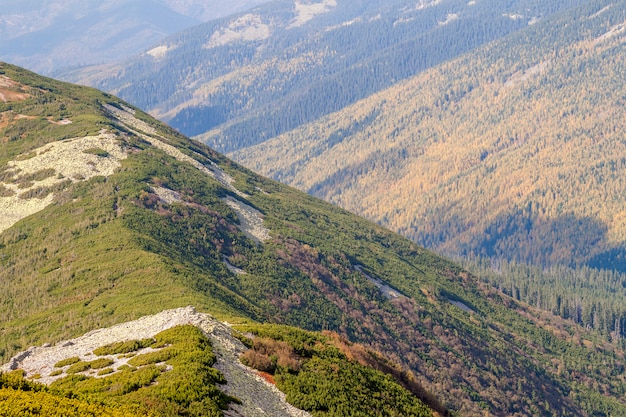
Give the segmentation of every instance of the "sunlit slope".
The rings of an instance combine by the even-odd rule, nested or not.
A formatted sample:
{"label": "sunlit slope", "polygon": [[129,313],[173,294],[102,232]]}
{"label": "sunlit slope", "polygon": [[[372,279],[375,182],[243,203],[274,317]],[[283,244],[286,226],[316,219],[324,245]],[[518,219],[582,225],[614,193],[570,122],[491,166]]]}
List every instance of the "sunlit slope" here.
{"label": "sunlit slope", "polygon": [[428,246],[449,254],[495,256],[542,265],[563,264],[625,269],[626,214],[625,195],[626,143],[624,139],[625,2],[598,1],[555,19],[545,19],[521,32],[399,84],[328,117],[250,149],[235,152],[231,156],[255,170],[361,214]]}
{"label": "sunlit slope", "polygon": [[306,1],[282,0],[261,5],[251,10],[197,26],[163,40],[145,53],[123,62],[92,68],[82,68],[64,75],[64,79],[93,86],[112,93],[141,108],[185,134],[200,140],[219,151],[227,152],[256,144],[329,114],[434,66],[535,23],[555,13],[588,2],[588,0],[565,0],[557,2],[539,2],[532,0],[499,1],[495,0],[470,1],[464,0],[391,0],[383,2],[337,0]]}

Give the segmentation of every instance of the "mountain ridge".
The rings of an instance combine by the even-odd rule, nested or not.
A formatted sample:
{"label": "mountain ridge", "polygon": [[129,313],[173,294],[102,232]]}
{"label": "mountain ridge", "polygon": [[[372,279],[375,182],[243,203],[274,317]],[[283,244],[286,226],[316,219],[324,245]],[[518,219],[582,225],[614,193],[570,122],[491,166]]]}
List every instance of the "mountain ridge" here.
{"label": "mountain ridge", "polygon": [[[239,361],[239,357],[246,349],[242,342],[231,335],[232,329],[207,314],[198,313],[192,306],[161,312],[155,315],[143,317],[135,321],[118,324],[109,328],[93,330],[79,338],[58,342],[55,346],[45,345],[41,347],[33,347],[15,356],[7,363],[0,367],[0,372],[8,372],[20,369],[25,371],[24,378],[31,378],[36,375],[40,375],[35,381],[49,385],[67,375],[63,373],[51,376],[55,369],[55,364],[67,359],[77,357],[82,360],[90,360],[94,350],[108,345],[143,339],[152,338],[159,333],[177,326],[190,325],[200,328],[210,339],[212,347],[217,357],[215,368],[224,374],[227,383],[221,387],[224,392],[239,399],[241,403],[232,405],[233,412],[249,417],[264,415],[299,417],[310,417],[309,413],[297,409],[285,401],[285,395],[264,379],[255,373],[253,369],[243,366]],[[108,365],[115,371],[127,364],[128,358],[113,357],[115,362]]]}
{"label": "mountain ridge", "polygon": [[157,116],[189,136],[194,136],[220,151],[227,152],[255,144],[340,109],[393,84],[490,41],[521,29],[543,17],[584,2],[578,0],[546,5],[523,1],[512,4],[497,2],[433,1],[417,3],[398,0],[383,5],[364,2],[310,2],[309,9],[313,11],[302,25],[294,27],[302,11],[301,3],[288,0],[260,6],[253,10],[193,28],[167,39],[158,46],[164,55],[136,57],[122,64],[64,74],[65,79],[90,85],[114,93]]}
{"label": "mountain ridge", "polygon": [[[551,413],[578,415],[624,411],[623,348],[618,341],[609,341],[574,323],[539,311],[504,294],[452,263],[383,228],[329,204],[255,174],[200,143],[187,138],[117,98],[94,90],[44,78],[3,63],[1,74],[14,81],[13,102],[0,102],[2,118],[0,165],[3,185],[37,183],[41,178],[8,171],[13,161],[36,158],[49,143],[66,143],[107,130],[127,155],[113,174],[64,183],[61,188],[49,190],[54,201],[37,214],[23,218],[0,234],[0,291],[8,296],[0,299],[0,349],[5,360],[32,344],[70,339],[91,329],[121,323],[171,308],[193,305],[223,320],[288,324],[310,330],[333,330],[350,341],[380,353],[414,373],[426,391],[434,393],[449,410],[466,415]],[[247,236],[237,209],[253,218],[259,216],[270,237],[256,241]],[[317,380],[329,372],[327,358],[312,358],[303,371],[315,373]],[[307,386],[308,378],[285,375],[291,389],[300,390]],[[88,157],[110,158],[106,150],[89,148]],[[50,119],[72,121],[64,124],[51,123]]]}
{"label": "mountain ridge", "polygon": [[244,0],[225,4],[221,2],[166,0],[116,0],[101,4],[92,0],[86,1],[40,1],[5,0],[0,16],[0,53],[2,59],[49,75],[62,73],[77,67],[114,62],[128,56],[140,53],[163,38],[186,28],[251,7],[266,0]]}

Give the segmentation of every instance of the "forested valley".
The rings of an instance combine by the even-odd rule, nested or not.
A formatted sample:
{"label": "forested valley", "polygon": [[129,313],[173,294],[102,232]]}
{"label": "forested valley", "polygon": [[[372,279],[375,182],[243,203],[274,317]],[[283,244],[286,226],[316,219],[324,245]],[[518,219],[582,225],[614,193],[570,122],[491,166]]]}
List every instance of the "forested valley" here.
{"label": "forested valley", "polygon": [[469,54],[436,67],[332,115],[261,144],[230,154],[247,166],[368,217],[454,259],[516,299],[600,332],[607,340],[618,342],[624,337],[626,250],[624,175],[626,168],[624,133],[624,25],[626,4],[596,1],[541,22]]}
{"label": "forested valley", "polygon": [[94,80],[81,71],[67,76],[85,79],[149,109],[181,131],[198,137],[248,166],[367,217],[463,263],[514,298],[594,329],[611,341],[624,335],[625,308],[620,300],[626,268],[623,173],[626,168],[624,132],[623,43],[624,2],[580,1],[541,4],[530,2],[422,2],[423,8],[411,9],[402,0],[374,6],[366,2],[337,3],[307,22],[299,23],[291,2],[277,2],[240,15],[202,25],[165,40],[163,56],[148,53],[122,66],[112,66]]}
{"label": "forested valley", "polygon": [[325,9],[314,16],[302,16],[293,2],[284,0],[263,5],[247,12],[201,25],[166,39],[154,50],[120,64],[83,69],[62,75],[69,81],[85,83],[113,93],[169,123],[184,134],[195,136],[219,151],[228,152],[256,144],[332,113],[390,86],[496,39],[501,38],[562,10],[585,3],[585,0],[570,0],[543,4],[528,0],[505,3],[495,0],[472,2],[455,0],[414,2],[405,0],[396,0],[382,4],[365,1],[339,2],[323,2]]}
{"label": "forested valley", "polygon": [[[111,65],[79,72],[86,79],[103,69],[110,77],[93,81],[125,95],[145,88],[144,104],[165,120],[202,121],[194,129],[212,128],[201,137],[218,147],[253,145],[230,153],[248,167],[330,201],[334,205],[255,174],[208,147],[187,138],[112,95],[46,79],[7,64],[0,64],[4,98],[1,109],[0,199],[29,203],[50,202],[35,215],[22,218],[0,234],[0,308],[0,355],[7,359],[27,346],[57,341],[100,327],[191,304],[231,322],[255,323],[249,330],[262,340],[248,340],[247,361],[270,375],[297,402],[313,409],[318,399],[302,395],[342,367],[341,378],[358,378],[387,386],[388,378],[350,363],[359,344],[403,368],[444,409],[460,415],[626,415],[624,272],[626,142],[624,138],[626,3],[597,0],[550,3],[518,2],[397,1],[374,7],[371,2],[338,3],[327,0],[308,8],[298,3],[278,2],[177,35],[132,61],[129,66]],[[98,164],[117,163],[118,168],[105,175],[63,174],[51,148],[97,140],[101,143],[73,153],[92,173]],[[341,382],[319,391],[343,410],[351,397]],[[257,327],[260,322],[287,324],[320,333],[286,337],[290,328]],[[420,404],[409,405],[404,392],[395,399],[422,415]],[[444,52],[420,59],[420,47]],[[381,48],[377,54],[366,54],[366,41]],[[459,43],[451,36],[456,28],[468,38]],[[378,29],[400,46],[390,49]],[[341,343],[323,346],[329,337]]]}

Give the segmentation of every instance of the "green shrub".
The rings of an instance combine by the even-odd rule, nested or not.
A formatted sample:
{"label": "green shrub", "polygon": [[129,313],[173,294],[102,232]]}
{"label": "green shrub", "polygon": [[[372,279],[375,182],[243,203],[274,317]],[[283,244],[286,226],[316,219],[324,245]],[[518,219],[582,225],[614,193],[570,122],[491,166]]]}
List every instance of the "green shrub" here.
{"label": "green shrub", "polygon": [[98,348],[93,351],[94,354],[99,356],[120,354],[124,354],[136,351],[143,348],[151,346],[155,343],[155,339],[150,338],[139,340],[131,340],[122,342],[118,342],[103,346]]}
{"label": "green shrub", "polygon": [[101,370],[96,374],[99,376],[106,375],[114,372],[114,369],[112,368],[106,368]]}
{"label": "green shrub", "polygon": [[99,358],[89,362],[91,369],[99,369],[107,367],[115,363],[114,362],[114,361],[110,359],[106,358]]}
{"label": "green shrub", "polygon": [[86,371],[90,369],[91,367],[89,363],[87,362],[81,361],[76,363],[75,363],[69,367],[66,371],[67,374],[73,374]]}
{"label": "green shrub", "polygon": [[128,364],[137,367],[164,362],[170,359],[174,354],[171,348],[165,348],[163,349],[135,356],[128,361]]}
{"label": "green shrub", "polygon": [[107,151],[100,148],[91,148],[84,150],[82,153],[95,155],[101,157],[107,157],[110,155]]}
{"label": "green shrub", "polygon": [[72,357],[60,361],[55,364],[54,367],[59,368],[61,368],[65,366],[74,364],[81,361],[79,357]]}
{"label": "green shrub", "polygon": [[[109,346],[97,352],[101,354],[139,348],[144,345],[153,344],[167,347],[161,350],[135,356],[126,364],[119,367],[115,373],[112,368],[101,369],[98,378],[86,376],[82,374],[72,374],[58,380],[51,384],[51,389],[91,401],[99,401],[109,404],[128,404],[151,409],[160,417],[171,417],[183,415],[191,417],[222,417],[222,409],[226,409],[229,403],[237,400],[221,392],[215,385],[225,382],[224,376],[212,367],[216,359],[212,351],[209,340],[197,327],[186,325],[166,330],[156,335],[154,339],[146,339],[141,343],[126,342]],[[94,363],[105,363],[108,359],[100,358],[90,362],[78,362],[71,366],[94,367]],[[168,366],[153,364],[165,361]]]}

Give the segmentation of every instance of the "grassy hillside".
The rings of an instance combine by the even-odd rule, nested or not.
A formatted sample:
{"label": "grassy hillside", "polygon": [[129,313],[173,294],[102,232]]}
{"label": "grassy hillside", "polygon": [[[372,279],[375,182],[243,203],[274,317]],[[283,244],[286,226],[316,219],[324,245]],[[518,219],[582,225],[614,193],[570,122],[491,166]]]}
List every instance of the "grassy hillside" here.
{"label": "grassy hillside", "polygon": [[[623,350],[618,342],[609,343],[571,322],[541,313],[481,282],[452,263],[383,228],[305,194],[256,175],[108,95],[39,77],[4,63],[0,68],[4,101],[0,102],[1,128],[0,178],[6,194],[0,197],[0,204],[10,200],[15,208],[45,203],[40,210],[15,222],[0,234],[0,347],[4,359],[32,344],[59,341],[89,330],[173,307],[192,305],[231,321],[283,323],[311,330],[330,330],[380,353],[414,373],[422,387],[441,399],[444,406],[463,415],[501,414],[512,415],[553,415],[626,414]],[[94,171],[109,162],[116,167],[110,174],[61,176],[70,161],[80,161]],[[64,156],[57,150],[93,139],[103,144]],[[306,369],[322,378],[333,369],[326,361]],[[309,378],[285,381],[291,387],[310,383]],[[40,162],[37,170],[28,167],[23,161]],[[44,160],[48,154],[64,159]],[[120,148],[125,157],[115,156]]]}
{"label": "grassy hillside", "polygon": [[624,205],[624,94],[624,23],[626,3],[599,0],[553,18],[547,18],[522,31],[417,76],[332,115],[252,148],[236,152],[231,155],[246,166],[362,215],[442,253],[464,256],[487,256],[544,266],[557,265],[598,267],[625,271],[626,229]]}

